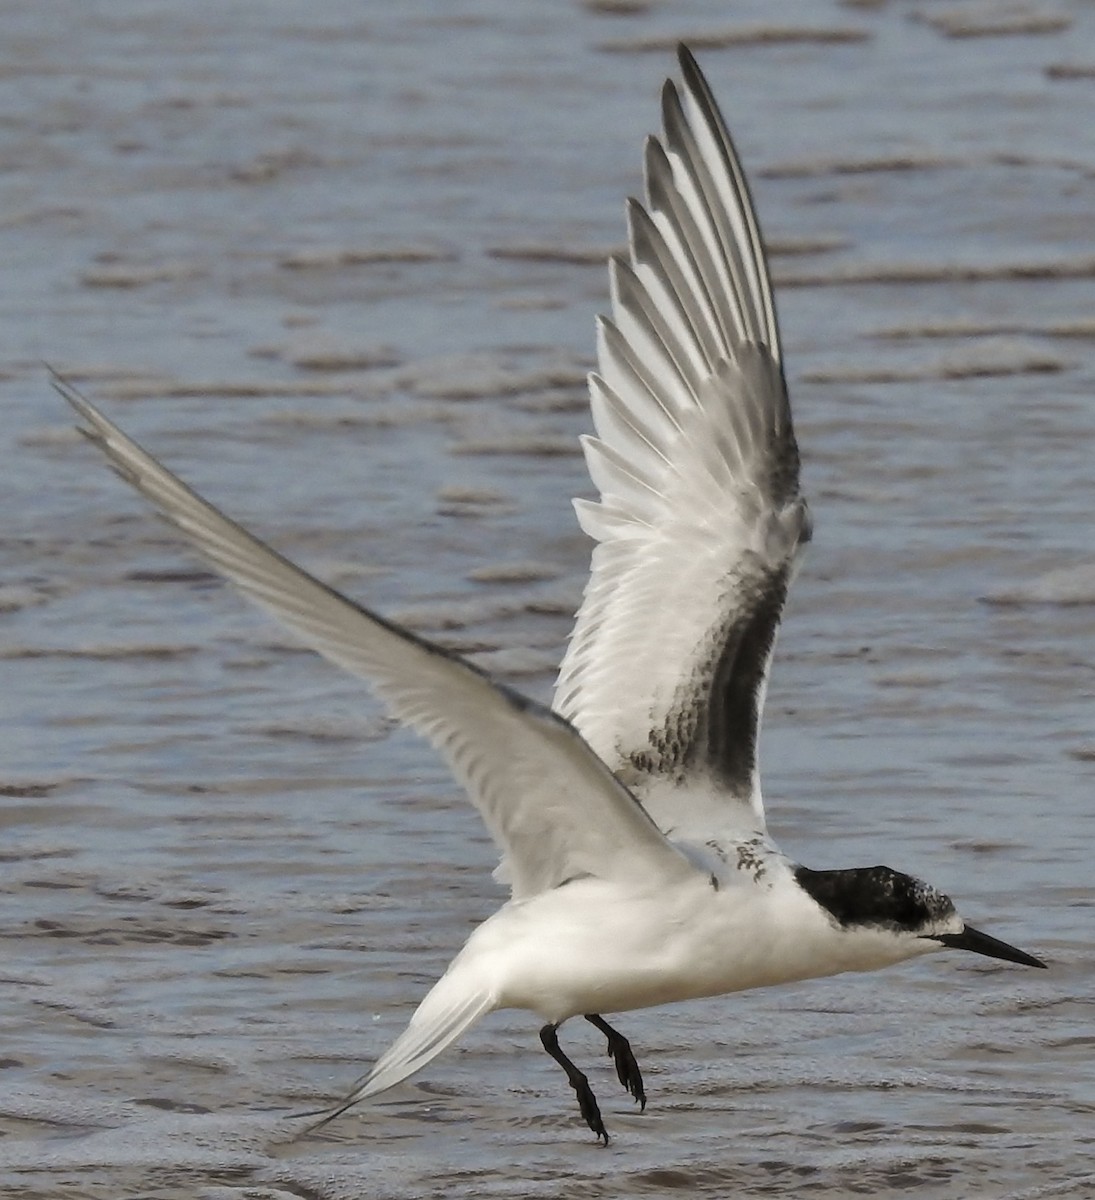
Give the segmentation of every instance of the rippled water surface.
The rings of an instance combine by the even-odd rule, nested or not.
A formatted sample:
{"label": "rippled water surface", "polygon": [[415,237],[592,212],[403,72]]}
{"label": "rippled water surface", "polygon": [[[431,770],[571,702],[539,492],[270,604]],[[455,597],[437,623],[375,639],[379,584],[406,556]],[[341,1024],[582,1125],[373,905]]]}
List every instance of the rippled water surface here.
{"label": "rippled water surface", "polygon": [[[1095,753],[1095,13],[1085,4],[783,3],[715,3],[258,2],[4,5],[0,55],[0,372],[4,449],[0,543],[0,930],[0,1192],[25,1198],[631,1196],[1095,1197],[1090,946]],[[194,484],[323,577],[545,698],[582,586],[588,553],[567,501],[588,487],[578,454],[594,313],[607,305],[603,255],[622,240],[622,197],[639,187],[640,150],[677,37],[692,39],[737,135],[771,244],[815,535],[778,647],[763,748],[771,826],[786,848],[816,867],[888,862],[939,883],[975,922],[1053,962],[1047,973],[944,955],[873,976],[840,978],[621,1017],[648,1074],[649,1109],[633,1113],[591,1028],[567,1029],[566,1044],[589,1071],[615,1140],[598,1149],[526,1014],[497,1014],[385,1103],[290,1144],[284,1115],[331,1100],[385,1048],[471,928],[501,901],[482,824],[426,747],[390,726],[359,684],[300,650],[204,571],[78,439],[41,366],[61,368]]]}

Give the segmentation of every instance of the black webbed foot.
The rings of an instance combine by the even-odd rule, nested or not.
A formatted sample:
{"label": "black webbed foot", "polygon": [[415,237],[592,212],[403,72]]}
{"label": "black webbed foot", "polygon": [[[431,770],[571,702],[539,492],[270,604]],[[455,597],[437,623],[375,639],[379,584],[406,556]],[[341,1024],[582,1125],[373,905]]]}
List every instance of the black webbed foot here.
{"label": "black webbed foot", "polygon": [[585,1014],[585,1018],[605,1035],[608,1041],[608,1052],[613,1059],[619,1081],[639,1104],[641,1111],[645,1110],[646,1097],[642,1075],[638,1064],[627,1038],[616,1030],[597,1014]]}
{"label": "black webbed foot", "polygon": [[544,1048],[554,1060],[562,1066],[576,1095],[580,1112],[587,1125],[602,1142],[604,1146],[608,1146],[609,1140],[596,1099],[587,1078],[567,1057],[559,1047],[556,1024],[547,1024],[540,1030],[540,1038]]}

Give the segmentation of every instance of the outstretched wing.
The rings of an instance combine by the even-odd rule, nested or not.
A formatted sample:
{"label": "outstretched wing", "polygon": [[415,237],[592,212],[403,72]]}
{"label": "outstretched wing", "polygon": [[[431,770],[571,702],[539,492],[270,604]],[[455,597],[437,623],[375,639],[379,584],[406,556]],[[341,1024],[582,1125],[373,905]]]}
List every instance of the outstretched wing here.
{"label": "outstretched wing", "polygon": [[215,569],[327,659],[368,680],[395,716],[425,736],[442,755],[475,804],[503,854],[515,898],[530,896],[583,874],[644,884],[681,879],[695,871],[568,723],[550,711],[497,684],[471,665],[355,604],[282,557],[192,491],[57,376],[54,385],[84,420],[83,432],[103,451],[117,472],[157,507]]}
{"label": "outstretched wing", "polygon": [[557,683],[554,704],[669,834],[702,838],[765,828],[755,755],[768,667],[798,548],[810,537],[807,509],[799,493],[799,459],[783,374],[775,309],[761,236],[740,162],[706,81],[690,53],[682,46],[683,96],[670,79],[663,90],[664,137],[646,144],[646,205],[629,201],[629,256],[611,261],[612,318],[599,321],[598,371],[589,378],[595,436],[583,439],[587,462],[600,501],[575,500],[581,526],[595,541],[591,574]]}

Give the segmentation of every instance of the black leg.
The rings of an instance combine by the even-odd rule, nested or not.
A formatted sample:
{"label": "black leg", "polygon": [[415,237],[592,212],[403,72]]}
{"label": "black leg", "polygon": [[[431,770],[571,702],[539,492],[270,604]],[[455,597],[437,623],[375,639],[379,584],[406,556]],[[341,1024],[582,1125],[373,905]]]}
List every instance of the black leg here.
{"label": "black leg", "polygon": [[645,1110],[646,1096],[641,1072],[628,1040],[597,1014],[585,1014],[585,1018],[605,1035],[608,1041],[608,1052],[613,1059],[620,1082],[640,1105],[641,1111]]}
{"label": "black leg", "polygon": [[586,1077],[567,1057],[560,1048],[557,1036],[557,1024],[547,1024],[540,1030],[540,1039],[546,1051],[564,1070],[570,1083],[576,1094],[581,1115],[591,1130],[607,1146],[609,1137],[605,1128],[597,1102]]}

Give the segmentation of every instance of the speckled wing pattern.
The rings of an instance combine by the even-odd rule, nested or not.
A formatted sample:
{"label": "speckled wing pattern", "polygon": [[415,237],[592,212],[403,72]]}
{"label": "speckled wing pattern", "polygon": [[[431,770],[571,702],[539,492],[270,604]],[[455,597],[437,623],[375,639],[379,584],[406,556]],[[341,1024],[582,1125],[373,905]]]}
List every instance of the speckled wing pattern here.
{"label": "speckled wing pattern", "polygon": [[99,447],[120,476],[146,497],[216,570],[324,657],[368,681],[396,717],[418,731],[439,751],[480,812],[501,851],[515,899],[531,896],[582,875],[645,885],[651,877],[672,881],[693,877],[694,869],[568,724],[551,711],[494,682],[473,666],[365,609],[293,564],[195,493],[62,380],[54,376],[54,385],[82,418],[82,430]]}
{"label": "speckled wing pattern", "polygon": [[670,836],[703,839],[765,830],[756,753],[769,662],[798,549],[809,537],[809,515],[799,492],[799,458],[784,379],[775,310],[762,240],[741,166],[709,87],[690,53],[680,48],[683,90],[668,80],[663,91],[664,137],[648,139],[645,159],[646,203],[628,202],[629,253],[610,262],[612,317],[599,321],[598,370],[589,379],[595,435],[582,440],[599,501],[575,500],[581,526],[596,541],[589,580],[557,682],[554,703]]}

